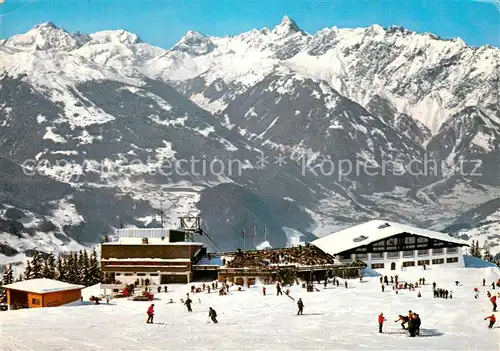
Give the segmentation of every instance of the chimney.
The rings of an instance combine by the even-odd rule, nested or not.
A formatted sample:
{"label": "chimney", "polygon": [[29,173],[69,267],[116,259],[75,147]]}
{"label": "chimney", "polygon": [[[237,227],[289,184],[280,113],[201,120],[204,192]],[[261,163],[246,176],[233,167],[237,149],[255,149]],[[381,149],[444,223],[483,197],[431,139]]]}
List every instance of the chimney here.
{"label": "chimney", "polygon": [[142,238],[142,244],[148,244],[148,239],[149,238],[146,237]]}

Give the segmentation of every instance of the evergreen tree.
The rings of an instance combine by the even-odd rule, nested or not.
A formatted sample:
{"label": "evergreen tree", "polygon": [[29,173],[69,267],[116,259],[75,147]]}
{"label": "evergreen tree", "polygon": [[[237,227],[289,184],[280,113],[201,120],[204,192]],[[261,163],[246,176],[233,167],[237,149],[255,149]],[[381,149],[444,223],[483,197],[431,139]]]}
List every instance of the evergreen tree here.
{"label": "evergreen tree", "polygon": [[30,261],[28,259],[25,269],[24,276],[22,278],[25,280],[32,279],[32,270]]}
{"label": "evergreen tree", "polygon": [[55,269],[55,260],[54,256],[51,252],[47,257],[44,264],[43,273],[43,277],[49,279],[55,279],[56,274]]}
{"label": "evergreen tree", "polygon": [[55,279],[60,281],[64,282],[68,281],[66,279],[67,274],[65,268],[66,270],[65,260],[64,262],[60,254],[59,254],[57,259],[55,273]]}
{"label": "evergreen tree", "polygon": [[483,256],[483,260],[491,262],[492,260],[493,262],[493,256],[492,256],[488,247],[485,247]]}
{"label": "evergreen tree", "polygon": [[76,252],[70,252],[65,262],[66,262],[65,269],[66,275],[67,273],[66,281],[71,284],[79,284],[78,263],[78,257]]}
{"label": "evergreen tree", "polygon": [[20,274],[16,280],[15,282],[20,282],[24,280],[23,278],[23,274]]}
{"label": "evergreen tree", "polygon": [[33,256],[31,264],[32,274],[32,279],[43,278],[43,258],[39,252],[35,252],[34,256]]}
{"label": "evergreen tree", "polygon": [[96,252],[94,248],[93,251],[91,255],[89,260],[90,272],[89,271],[90,279],[90,285],[99,284],[102,280],[102,273],[100,267],[100,263]]}
{"label": "evergreen tree", "polygon": [[88,253],[85,249],[81,254],[80,259],[80,264],[79,268],[80,270],[79,274],[80,278],[80,284],[84,285],[85,286],[90,286],[92,281],[90,274],[90,266]]}
{"label": "evergreen tree", "polygon": [[14,282],[14,276],[13,272],[12,265],[8,265],[10,266],[4,266],[4,269],[2,277],[2,285],[6,285],[11,284]]}

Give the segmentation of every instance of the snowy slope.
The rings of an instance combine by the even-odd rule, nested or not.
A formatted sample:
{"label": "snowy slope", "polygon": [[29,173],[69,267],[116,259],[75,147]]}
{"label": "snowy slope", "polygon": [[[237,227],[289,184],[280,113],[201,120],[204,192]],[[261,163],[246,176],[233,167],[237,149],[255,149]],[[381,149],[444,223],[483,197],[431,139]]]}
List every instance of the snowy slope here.
{"label": "snowy slope", "polygon": [[[0,331],[3,351],[38,349],[44,351],[65,349],[69,345],[76,350],[108,350],[112,349],[131,350],[143,349],[154,350],[177,350],[181,349],[200,350],[307,350],[470,350],[497,351],[500,334],[499,325],[490,330],[483,318],[491,314],[491,305],[486,296],[486,290],[479,286],[483,278],[490,282],[500,278],[500,270],[496,268],[479,268],[439,269],[397,272],[400,280],[413,282],[424,276],[428,284],[413,292],[401,290],[398,296],[389,288],[382,294],[378,277],[364,278],[362,284],[357,279],[348,281],[349,289],[344,289],[342,280],[339,288],[330,286],[325,290],[318,284],[319,292],[309,293],[297,286],[291,287],[291,297],[304,299],[304,316],[296,316],[296,304],[285,296],[275,296],[273,286],[267,286],[268,296],[261,296],[261,285],[237,293],[233,287],[227,296],[202,293],[192,295],[194,311],[190,315],[179,301],[189,290],[188,286],[170,284],[168,293],[159,293],[155,302],[155,325],[145,325],[148,302],[135,302],[121,299],[111,300],[110,305],[80,304],[73,306],[2,312],[3,325]],[[418,313],[422,319],[421,336],[410,339],[395,320],[398,314],[406,314],[410,309]],[[453,290],[453,300],[432,298],[432,281],[437,282],[437,287]],[[377,316],[382,311],[387,319],[383,334],[377,333]],[[219,324],[206,323],[209,306],[217,311]],[[88,297],[100,293],[94,286],[84,290],[85,302]],[[475,301],[472,289],[478,285],[481,297]],[[31,333],[24,333],[21,341],[18,335],[28,328]],[[417,291],[422,293],[422,297],[417,299]],[[454,280],[461,282],[455,287]],[[173,298],[174,304],[166,303]]]}

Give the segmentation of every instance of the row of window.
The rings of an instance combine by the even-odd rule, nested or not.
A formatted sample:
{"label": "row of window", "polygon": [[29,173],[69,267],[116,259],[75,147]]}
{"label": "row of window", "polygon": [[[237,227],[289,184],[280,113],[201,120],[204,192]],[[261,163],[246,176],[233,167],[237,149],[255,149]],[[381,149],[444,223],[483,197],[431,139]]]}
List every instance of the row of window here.
{"label": "row of window", "polygon": [[[374,263],[370,265],[372,269],[384,269],[385,266],[384,263]],[[406,261],[402,263],[403,267],[414,267],[415,265],[415,261]],[[446,259],[446,263],[455,263],[459,262],[458,257],[451,257]],[[416,262],[418,266],[428,265],[430,264],[430,260],[420,260]],[[438,264],[443,264],[445,263],[445,259],[433,259],[432,262],[433,265]]]}
{"label": "row of window", "polygon": [[[133,273],[125,273],[122,275],[127,276],[132,276],[135,274]],[[141,276],[145,276],[148,274],[144,273],[138,273],[134,275]],[[147,275],[151,276],[157,276],[160,274],[156,273],[151,273]],[[121,276],[121,273],[115,273],[115,276]]]}
{"label": "row of window", "polygon": [[[435,256],[444,254],[444,248],[435,248],[430,250],[429,249],[423,250],[417,250],[417,256],[428,256],[433,255]],[[402,251],[402,258],[408,258],[415,257],[415,250],[411,250],[409,251]],[[371,259],[374,260],[380,259],[380,260],[384,258],[384,252],[376,252],[371,254]],[[386,252],[387,258],[397,258],[401,257],[401,252]],[[446,251],[447,254],[455,254],[459,252],[457,246],[452,248],[447,248]],[[368,260],[368,254],[364,253],[359,253],[355,256],[360,260]],[[346,255],[341,255],[340,258],[342,260],[351,260],[351,253]]]}

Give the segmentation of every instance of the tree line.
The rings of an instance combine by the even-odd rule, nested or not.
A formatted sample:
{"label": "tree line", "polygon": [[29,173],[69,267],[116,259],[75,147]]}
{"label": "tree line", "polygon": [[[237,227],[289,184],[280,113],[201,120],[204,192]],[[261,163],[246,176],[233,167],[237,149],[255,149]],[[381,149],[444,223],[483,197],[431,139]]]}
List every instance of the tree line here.
{"label": "tree line", "polygon": [[494,256],[491,253],[486,243],[485,242],[484,249],[481,249],[477,240],[476,241],[472,241],[469,251],[470,251],[470,255],[477,258],[480,258],[486,261],[494,263],[500,266],[500,260],[496,260]]}
{"label": "tree line", "polygon": [[2,274],[2,278],[0,286],[0,301],[5,297],[5,292],[2,286],[25,280],[41,278],[52,279],[72,284],[88,286],[94,285],[101,282],[102,276],[99,260],[95,249],[89,254],[85,249],[78,252],[71,252],[65,256],[59,254],[57,258],[51,253],[46,255],[36,252],[31,260],[27,261],[24,273],[20,275],[15,280],[12,265],[4,266]]}

